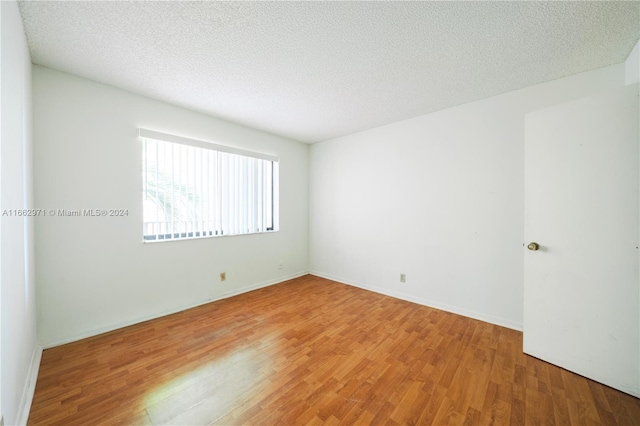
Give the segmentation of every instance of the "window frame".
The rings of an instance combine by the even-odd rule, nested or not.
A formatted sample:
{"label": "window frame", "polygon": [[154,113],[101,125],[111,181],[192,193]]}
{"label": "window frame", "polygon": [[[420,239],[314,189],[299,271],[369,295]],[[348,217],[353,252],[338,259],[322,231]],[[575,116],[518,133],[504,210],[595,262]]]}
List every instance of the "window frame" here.
{"label": "window frame", "polygon": [[[262,153],[176,135],[143,128],[138,128],[138,138],[142,143],[142,172],[143,176],[142,183],[142,243],[152,243],[172,241],[180,241],[205,238],[236,236],[279,232],[279,157],[271,154]],[[224,233],[229,229],[222,229],[220,234],[216,229],[196,229],[176,232],[174,228],[169,233],[146,233],[145,210],[145,201],[147,197],[147,176],[146,139],[154,140],[160,142],[186,146],[223,153],[263,160],[271,163],[271,226],[263,230],[251,232],[240,232]],[[238,215],[237,211],[228,214]],[[227,179],[234,179],[228,175]],[[255,186],[254,191],[259,190]]]}

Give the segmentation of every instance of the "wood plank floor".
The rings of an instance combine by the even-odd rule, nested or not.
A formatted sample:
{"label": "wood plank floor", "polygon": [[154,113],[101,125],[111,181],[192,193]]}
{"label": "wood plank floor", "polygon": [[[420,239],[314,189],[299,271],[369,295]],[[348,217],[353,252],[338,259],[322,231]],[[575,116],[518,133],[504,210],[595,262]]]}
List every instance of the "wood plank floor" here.
{"label": "wood plank floor", "polygon": [[184,425],[405,424],[509,424],[640,425],[640,400],[534,358],[522,354],[522,333],[512,330],[392,298],[312,276],[305,277],[44,351],[28,425]]}

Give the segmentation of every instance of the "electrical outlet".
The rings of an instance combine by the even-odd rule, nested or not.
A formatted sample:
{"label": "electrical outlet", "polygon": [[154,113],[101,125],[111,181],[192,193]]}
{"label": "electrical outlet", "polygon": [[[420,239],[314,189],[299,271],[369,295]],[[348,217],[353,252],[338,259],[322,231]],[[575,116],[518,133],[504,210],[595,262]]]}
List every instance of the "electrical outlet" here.
{"label": "electrical outlet", "polygon": [[221,272],[220,275],[220,281],[225,281],[226,279],[226,272]]}
{"label": "electrical outlet", "polygon": [[406,274],[402,273],[400,275],[400,281],[401,283],[405,283],[406,281]]}
{"label": "electrical outlet", "polygon": [[278,264],[278,269],[281,270],[283,269],[283,265],[284,265],[282,261],[281,260]]}

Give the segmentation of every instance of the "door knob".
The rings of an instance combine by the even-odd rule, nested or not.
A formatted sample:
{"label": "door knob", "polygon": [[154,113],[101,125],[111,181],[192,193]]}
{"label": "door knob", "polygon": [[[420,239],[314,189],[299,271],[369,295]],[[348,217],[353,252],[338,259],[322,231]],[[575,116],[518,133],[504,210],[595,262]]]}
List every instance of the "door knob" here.
{"label": "door knob", "polygon": [[535,251],[539,249],[540,248],[539,244],[535,242],[532,242],[528,244],[527,248],[530,250]]}

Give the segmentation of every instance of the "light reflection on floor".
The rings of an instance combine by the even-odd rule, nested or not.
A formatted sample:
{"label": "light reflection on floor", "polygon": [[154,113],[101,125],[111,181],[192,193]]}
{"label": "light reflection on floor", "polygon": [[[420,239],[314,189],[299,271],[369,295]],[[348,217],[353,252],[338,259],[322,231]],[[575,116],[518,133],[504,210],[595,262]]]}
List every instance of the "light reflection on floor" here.
{"label": "light reflection on floor", "polygon": [[260,384],[267,384],[265,369],[269,368],[270,360],[253,349],[247,348],[216,359],[179,376],[147,393],[143,401],[153,425],[171,424],[190,425],[194,424],[201,425],[210,424],[228,412],[234,407],[241,405],[255,395],[261,388]]}

